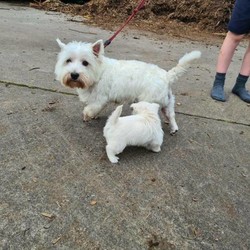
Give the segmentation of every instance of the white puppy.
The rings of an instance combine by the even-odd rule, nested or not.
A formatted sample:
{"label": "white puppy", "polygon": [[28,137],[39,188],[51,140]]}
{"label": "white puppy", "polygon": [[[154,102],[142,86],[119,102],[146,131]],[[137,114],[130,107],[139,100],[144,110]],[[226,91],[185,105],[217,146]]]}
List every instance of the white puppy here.
{"label": "white puppy", "polygon": [[117,163],[119,158],[116,155],[122,152],[126,146],[130,145],[133,146],[143,146],[152,151],[157,152],[161,150],[161,145],[163,141],[163,131],[161,125],[161,121],[158,114],[159,104],[153,103],[143,102],[133,103],[130,107],[133,109],[132,115],[128,116],[120,117],[122,110],[123,105],[118,106],[108,119],[106,124],[104,128],[104,136],[107,142],[106,151],[107,155],[109,159],[112,163]]}
{"label": "white puppy", "polygon": [[120,102],[127,101],[129,102],[142,101],[152,102],[160,104],[165,117],[169,120],[170,126],[170,133],[173,134],[179,130],[175,120],[174,103],[174,96],[172,95],[171,84],[184,74],[192,61],[201,57],[201,52],[194,51],[183,56],[179,61],[178,65],[167,72],[155,65],[133,60],[118,60],[109,58],[104,56],[104,47],[102,39],[92,44],[74,41],[67,44],[62,43],[59,39],[56,40],[61,48],[55,68],[56,79],[60,81],[65,86],[76,89],[79,95],[80,100],[86,104],[83,113],[84,122],[96,117],[106,104],[110,101]]}

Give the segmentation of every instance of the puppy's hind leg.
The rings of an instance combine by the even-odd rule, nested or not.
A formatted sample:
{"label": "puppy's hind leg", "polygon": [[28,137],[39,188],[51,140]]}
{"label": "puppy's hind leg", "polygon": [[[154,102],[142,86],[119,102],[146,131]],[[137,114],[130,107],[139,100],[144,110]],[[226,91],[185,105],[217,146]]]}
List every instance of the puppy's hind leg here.
{"label": "puppy's hind leg", "polygon": [[175,119],[175,113],[174,109],[175,99],[171,91],[168,96],[168,102],[164,108],[163,109],[165,112],[166,118],[168,118],[170,125],[170,134],[173,135],[178,131],[178,126]]}
{"label": "puppy's hind leg", "polygon": [[106,148],[106,152],[109,159],[111,163],[118,163],[119,157],[115,156],[115,153],[113,148],[109,145],[107,145]]}
{"label": "puppy's hind leg", "polygon": [[160,152],[161,150],[161,145],[163,141],[163,136],[156,136],[146,147],[147,149],[152,151],[155,152]]}
{"label": "puppy's hind leg", "polygon": [[106,152],[109,159],[112,163],[117,163],[119,159],[120,158],[116,156],[116,155],[122,152],[126,146],[127,145],[120,144],[122,143],[118,144],[112,143],[113,144],[108,144],[106,147]]}
{"label": "puppy's hind leg", "polygon": [[112,163],[117,163],[119,159],[120,158],[116,156],[116,155],[122,152],[126,146],[126,142],[125,144],[124,142],[120,140],[118,143],[117,143],[113,141],[108,143],[106,147],[106,152],[109,159]]}

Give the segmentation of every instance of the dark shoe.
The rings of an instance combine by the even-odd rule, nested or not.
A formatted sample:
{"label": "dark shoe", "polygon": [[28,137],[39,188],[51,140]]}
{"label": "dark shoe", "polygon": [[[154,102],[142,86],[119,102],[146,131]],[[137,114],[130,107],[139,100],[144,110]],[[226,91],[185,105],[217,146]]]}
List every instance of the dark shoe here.
{"label": "dark shoe", "polygon": [[211,97],[216,100],[218,101],[225,102],[226,100],[224,92],[224,83],[223,85],[219,84],[214,84],[214,85],[211,91]]}
{"label": "dark shoe", "polygon": [[232,93],[234,93],[236,95],[242,100],[248,103],[250,103],[250,95],[248,91],[243,87],[239,88],[240,87],[235,87],[232,89]]}

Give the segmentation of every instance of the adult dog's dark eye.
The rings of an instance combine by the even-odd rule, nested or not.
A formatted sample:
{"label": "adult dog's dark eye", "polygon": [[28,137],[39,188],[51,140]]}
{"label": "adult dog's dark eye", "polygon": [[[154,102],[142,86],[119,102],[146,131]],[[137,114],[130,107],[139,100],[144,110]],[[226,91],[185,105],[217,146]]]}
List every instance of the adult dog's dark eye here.
{"label": "adult dog's dark eye", "polygon": [[66,62],[67,64],[73,61],[71,59],[67,59]]}
{"label": "adult dog's dark eye", "polygon": [[83,61],[82,64],[84,66],[88,66],[90,64],[86,61]]}

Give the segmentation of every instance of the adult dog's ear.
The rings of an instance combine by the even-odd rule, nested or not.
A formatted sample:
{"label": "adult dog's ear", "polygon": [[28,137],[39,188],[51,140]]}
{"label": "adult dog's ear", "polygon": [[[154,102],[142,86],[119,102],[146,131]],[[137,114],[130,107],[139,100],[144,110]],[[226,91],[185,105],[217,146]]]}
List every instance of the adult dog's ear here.
{"label": "adult dog's ear", "polygon": [[64,48],[66,45],[62,42],[61,41],[58,37],[56,40],[58,44],[61,49],[65,49]]}
{"label": "adult dog's ear", "polygon": [[98,57],[99,57],[99,56],[104,54],[104,45],[103,40],[99,40],[97,41],[93,44],[92,45],[93,54]]}

